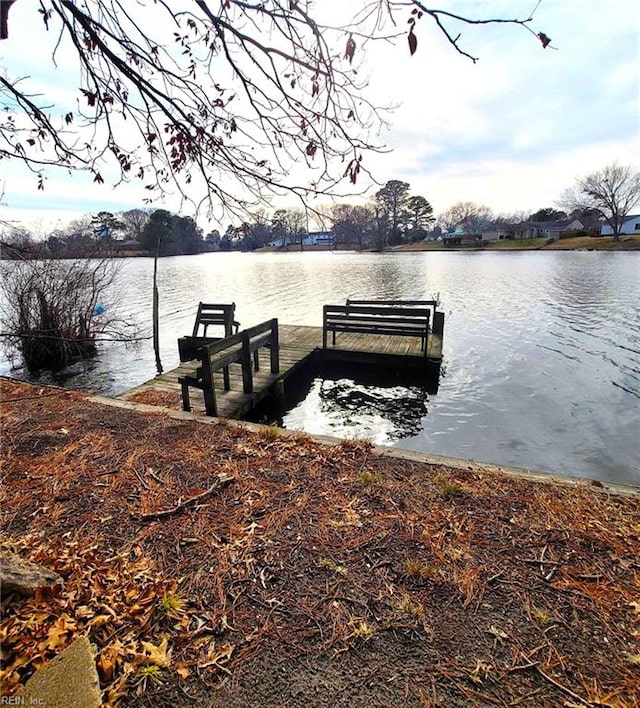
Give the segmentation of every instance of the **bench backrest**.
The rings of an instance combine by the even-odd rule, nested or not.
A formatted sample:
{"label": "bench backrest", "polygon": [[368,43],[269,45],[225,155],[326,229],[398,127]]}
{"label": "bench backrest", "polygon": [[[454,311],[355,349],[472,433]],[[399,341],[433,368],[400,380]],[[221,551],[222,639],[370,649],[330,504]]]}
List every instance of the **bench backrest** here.
{"label": "bench backrest", "polygon": [[405,307],[428,307],[432,309],[431,320],[431,326],[434,334],[442,337],[444,328],[444,313],[437,310],[440,303],[436,300],[363,300],[347,299],[346,305],[374,305],[382,307],[394,307],[398,306]]}
{"label": "bench backrest", "polygon": [[438,304],[436,300],[367,300],[347,299],[346,304],[347,306],[354,305],[362,305],[366,306],[368,305],[382,307],[394,306],[407,307],[431,307],[435,308]]}
{"label": "bench backrest", "polygon": [[243,389],[245,393],[251,393],[253,389],[253,377],[251,367],[251,359],[253,354],[257,369],[256,352],[262,347],[268,347],[270,351],[270,365],[272,373],[279,373],[279,343],[278,320],[274,318],[218,341],[206,345],[197,350],[197,357],[201,363],[196,373],[197,378],[204,380],[206,388],[210,389],[211,399],[215,400],[215,388],[213,382],[213,374],[217,371],[223,370],[225,378],[225,389],[229,391],[229,375],[228,366],[234,363],[240,363],[242,367]]}
{"label": "bench backrest", "polygon": [[197,354],[198,359],[202,361],[206,358],[212,359],[215,356],[228,349],[237,348],[239,345],[248,346],[250,353],[261,347],[274,343],[278,344],[278,320],[275,318],[249,328],[228,337],[208,344],[198,349]]}
{"label": "bench backrest", "polygon": [[405,307],[389,305],[359,305],[350,304],[346,305],[324,305],[323,310],[324,324],[337,320],[347,323],[351,320],[361,322],[369,322],[373,324],[383,322],[400,326],[404,324],[423,325],[427,328],[432,311],[427,307]]}
{"label": "bench backrest", "polygon": [[220,304],[204,303],[200,302],[198,308],[192,337],[197,337],[201,326],[204,328],[203,336],[206,336],[207,328],[212,325],[223,325],[225,336],[231,336],[235,324],[236,332],[238,324],[234,319],[235,313],[235,303],[227,304]]}
{"label": "bench backrest", "polygon": [[410,309],[430,308],[431,312],[431,320],[435,321],[435,314],[438,303],[436,300],[369,300],[347,299],[346,306],[373,306],[383,308],[396,308],[398,307]]}

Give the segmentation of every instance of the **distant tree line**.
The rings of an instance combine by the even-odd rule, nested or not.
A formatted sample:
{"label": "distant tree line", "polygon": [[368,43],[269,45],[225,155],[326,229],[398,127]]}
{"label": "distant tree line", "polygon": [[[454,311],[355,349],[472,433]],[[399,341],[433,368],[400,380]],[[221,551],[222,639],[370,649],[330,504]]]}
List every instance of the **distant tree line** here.
{"label": "distant tree line", "polygon": [[432,207],[425,197],[409,194],[410,184],[391,179],[375,194],[374,198],[365,204],[337,204],[306,210],[294,208],[280,208],[270,214],[265,210],[257,210],[248,220],[236,225],[230,224],[222,236],[217,230],[209,233],[205,240],[207,244],[221,250],[254,250],[271,244],[279,248],[304,247],[304,243],[312,230],[309,225],[311,221],[316,230],[330,232],[333,248],[358,248],[373,247],[381,250],[387,246],[424,239],[435,219]]}
{"label": "distant tree line", "polygon": [[[544,222],[567,218],[567,213],[548,207],[529,214],[523,212],[495,215],[489,207],[471,202],[459,202],[435,217],[430,203],[422,196],[410,195],[408,182],[389,181],[368,204],[336,204],[308,213],[296,208],[282,208],[270,213],[263,209],[257,211],[248,219],[238,224],[229,224],[224,232],[214,229],[205,235],[193,218],[180,216],[163,209],[153,210],[135,209],[114,214],[104,211],[77,219],[39,239],[23,226],[6,230],[2,240],[2,258],[76,258],[133,253],[164,256],[195,254],[209,251],[254,250],[271,245],[280,249],[303,248],[310,231],[308,222],[320,223],[331,236],[332,248],[383,250],[387,247],[433,238],[456,231],[468,234],[478,233],[489,221],[512,237],[517,238],[519,226],[528,221]],[[577,209],[571,215],[588,227],[599,226],[599,213],[593,209]]]}
{"label": "distant tree line", "polygon": [[602,223],[609,224],[616,241],[625,218],[640,201],[640,173],[632,167],[614,163],[598,171],[578,179],[574,187],[565,191],[557,204],[563,208],[543,207],[532,213],[522,212],[495,214],[488,206],[469,201],[458,201],[436,217],[431,204],[424,196],[410,194],[410,183],[390,179],[366,204],[335,204],[314,209],[280,208],[272,212],[258,208],[243,222],[228,225],[224,233],[214,228],[206,236],[192,217],[173,214],[166,210],[133,209],[115,214],[103,211],[77,219],[40,239],[27,229],[5,225],[0,240],[3,258],[19,259],[33,257],[73,258],[135,251],[145,254],[162,256],[192,254],[215,250],[255,250],[270,245],[280,248],[303,248],[310,234],[310,222],[318,230],[330,232],[332,247],[383,250],[387,247],[454,234],[461,236],[497,229],[508,238],[522,238],[525,223],[578,219],[587,233],[598,234]]}
{"label": "distant tree line", "polygon": [[23,227],[6,228],[2,238],[2,254],[4,258],[21,259],[32,257],[73,258],[114,255],[127,251],[155,254],[157,247],[160,255],[179,255],[201,253],[207,249],[202,230],[191,216],[182,217],[161,209],[157,210],[133,209],[115,214],[105,211],[76,219],[42,237]]}

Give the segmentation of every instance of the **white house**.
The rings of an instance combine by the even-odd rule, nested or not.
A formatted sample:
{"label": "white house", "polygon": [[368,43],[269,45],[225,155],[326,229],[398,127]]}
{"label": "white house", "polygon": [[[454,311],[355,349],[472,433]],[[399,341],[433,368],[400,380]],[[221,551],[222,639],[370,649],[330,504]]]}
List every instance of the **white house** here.
{"label": "white house", "polygon": [[[628,215],[623,222],[620,231],[621,234],[628,235],[634,235],[632,234],[640,235],[640,214]],[[601,229],[601,235],[613,235],[613,229],[607,224],[602,224]]]}
{"label": "white house", "polygon": [[[317,231],[302,235],[302,242],[303,246],[309,246],[322,245],[331,246],[333,243],[333,237],[331,233],[326,231]],[[278,248],[284,247],[285,241],[283,238],[278,238],[269,242],[267,246]],[[289,236],[286,242],[289,246],[293,247],[300,244],[300,239],[301,235],[296,236]]]}
{"label": "white house", "polygon": [[310,232],[304,237],[303,241],[303,245],[322,245],[331,246],[333,243],[333,236],[331,232],[325,231],[317,231],[315,232]]}

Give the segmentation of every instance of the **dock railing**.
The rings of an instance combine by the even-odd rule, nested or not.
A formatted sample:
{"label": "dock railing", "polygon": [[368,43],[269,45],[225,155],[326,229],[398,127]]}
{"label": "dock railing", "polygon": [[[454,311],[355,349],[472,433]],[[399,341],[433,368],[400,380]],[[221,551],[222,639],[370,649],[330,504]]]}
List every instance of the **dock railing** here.
{"label": "dock railing", "polygon": [[197,350],[196,357],[201,363],[193,376],[183,376],[178,379],[181,386],[183,410],[191,411],[189,388],[193,387],[203,391],[206,415],[211,416],[218,416],[214,374],[223,371],[223,387],[226,392],[231,389],[229,369],[230,365],[236,363],[241,364],[243,385],[243,392],[250,395],[253,391],[253,369],[259,371],[259,349],[265,347],[270,350],[270,369],[273,374],[279,373],[279,351],[278,320],[275,318],[215,342],[205,345]]}

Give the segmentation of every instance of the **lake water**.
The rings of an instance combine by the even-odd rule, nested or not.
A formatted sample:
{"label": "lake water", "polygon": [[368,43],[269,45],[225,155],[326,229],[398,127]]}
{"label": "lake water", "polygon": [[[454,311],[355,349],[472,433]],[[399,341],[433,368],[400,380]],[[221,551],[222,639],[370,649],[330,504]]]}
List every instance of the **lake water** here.
{"label": "lake water", "polygon": [[[377,388],[344,379],[316,378],[306,399],[285,417],[285,425],[310,432],[353,436],[366,435],[372,440],[437,454],[640,485],[640,253],[557,252],[356,254],[323,252],[275,254],[210,254],[160,259],[159,272],[162,363],[167,370],[178,364],[176,337],[190,333],[198,301],[235,302],[237,317],[244,328],[275,316],[284,324],[321,325],[323,303],[341,304],[347,298],[430,299],[438,292],[446,315],[443,366],[437,395],[414,388]],[[94,361],[74,366],[54,380],[73,387],[113,395],[153,377],[156,369],[150,340],[133,348],[109,342]],[[125,260],[120,277],[122,310],[149,329],[151,306],[152,259]],[[4,357],[0,372],[22,378],[26,373]],[[360,412],[344,402],[361,400]],[[396,440],[403,419],[405,439]]]}

